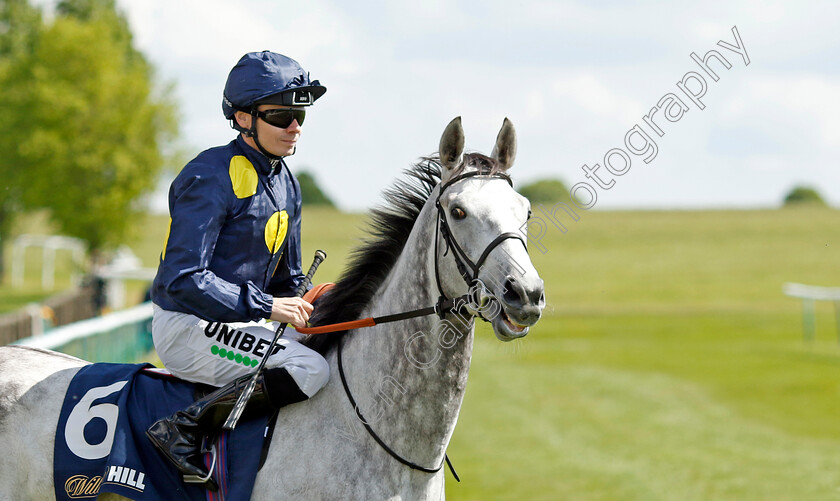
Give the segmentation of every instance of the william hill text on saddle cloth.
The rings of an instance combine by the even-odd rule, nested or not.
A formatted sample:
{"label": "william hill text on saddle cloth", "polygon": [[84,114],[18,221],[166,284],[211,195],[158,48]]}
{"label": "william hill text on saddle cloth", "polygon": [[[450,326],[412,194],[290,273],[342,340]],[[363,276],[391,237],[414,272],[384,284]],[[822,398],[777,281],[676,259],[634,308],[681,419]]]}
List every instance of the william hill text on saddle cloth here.
{"label": "william hill text on saddle cloth", "polygon": [[223,387],[185,409],[154,424],[146,433],[162,454],[186,475],[207,479],[209,474],[199,458],[201,437],[218,431],[242,388],[262,358],[269,357],[245,413],[264,413],[314,396],[329,380],[329,366],[321,355],[297,342],[299,334],[288,329],[271,354],[266,352],[278,326],[275,321],[304,327],[313,307],[294,293],[305,278],[301,267],[301,188],[284,160],[296,151],[307,109],[327,91],[318,80],[312,80],[298,62],[281,54],[265,51],[245,54],[229,73],[222,97],[222,113],[239,134],[229,144],[204,151],[186,165],[173,182],[169,192],[170,226],[151,293],[154,309],[152,329],[155,347],[166,368],[179,379]]}

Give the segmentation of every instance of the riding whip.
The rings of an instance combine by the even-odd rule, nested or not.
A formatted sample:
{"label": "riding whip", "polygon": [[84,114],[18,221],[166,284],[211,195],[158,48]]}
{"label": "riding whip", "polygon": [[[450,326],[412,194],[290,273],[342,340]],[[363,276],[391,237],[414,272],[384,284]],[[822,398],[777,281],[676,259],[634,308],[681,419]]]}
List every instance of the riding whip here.
{"label": "riding whip", "polygon": [[[253,375],[244,390],[240,395],[225,422],[223,426],[223,430],[233,430],[238,422],[249,400],[255,389],[258,378],[263,371],[269,356],[272,354],[276,344],[283,335],[288,324],[284,322],[278,328],[271,343]],[[321,250],[317,250],[312,264],[305,277],[301,282],[295,292],[295,297],[301,298],[305,293],[317,269],[321,263],[326,257],[326,253]]]}

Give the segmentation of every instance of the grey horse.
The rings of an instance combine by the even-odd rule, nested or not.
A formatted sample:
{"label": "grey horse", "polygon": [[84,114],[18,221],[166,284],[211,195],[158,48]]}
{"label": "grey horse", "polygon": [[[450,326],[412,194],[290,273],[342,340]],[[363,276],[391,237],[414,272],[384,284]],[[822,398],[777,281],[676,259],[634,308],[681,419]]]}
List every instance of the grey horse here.
{"label": "grey horse", "polygon": [[[527,253],[525,230],[530,211],[528,201],[513,189],[506,174],[515,158],[516,140],[513,126],[506,118],[490,156],[464,152],[464,135],[459,116],[446,127],[440,142],[439,156],[422,160],[386,193],[386,203],[373,212],[369,238],[357,249],[341,280],[317,304],[313,324],[325,324],[410,311],[437,304],[441,297],[462,299],[460,306],[443,315],[428,315],[339,333],[311,335],[306,343],[324,354],[331,366],[331,381],[314,398],[281,410],[265,466],[257,475],[252,500],[291,499],[316,500],[349,499],[444,500],[444,454],[455,428],[466,386],[474,338],[474,321],[478,314],[491,323],[497,339],[508,341],[525,336],[539,318],[545,305],[543,284]],[[53,446],[60,407],[71,378],[87,362],[51,351],[11,346],[0,348],[0,501],[53,500]],[[123,499],[105,493],[99,499]]]}

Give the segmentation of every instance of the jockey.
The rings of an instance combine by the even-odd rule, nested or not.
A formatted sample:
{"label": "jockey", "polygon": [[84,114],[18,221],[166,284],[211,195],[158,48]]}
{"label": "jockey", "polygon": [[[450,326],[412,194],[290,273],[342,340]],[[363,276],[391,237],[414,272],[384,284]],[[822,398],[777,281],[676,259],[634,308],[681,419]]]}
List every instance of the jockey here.
{"label": "jockey", "polygon": [[223,94],[222,111],[239,135],[226,145],[204,151],[188,163],[173,182],[169,191],[170,227],[151,292],[154,312],[152,328],[155,348],[162,362],[173,375],[186,380],[221,387],[183,410],[154,423],[146,432],[153,443],[190,481],[213,482],[199,455],[202,438],[220,428],[262,357],[268,357],[266,368],[246,409],[246,414],[264,413],[311,397],[329,381],[329,366],[321,355],[295,341],[302,335],[288,329],[272,353],[265,353],[277,327],[271,321],[304,327],[312,310],[311,304],[293,294],[303,279],[300,242],[301,202],[300,188],[283,159],[294,154],[307,108],[327,91],[294,60],[267,50],[244,55],[229,74]]}

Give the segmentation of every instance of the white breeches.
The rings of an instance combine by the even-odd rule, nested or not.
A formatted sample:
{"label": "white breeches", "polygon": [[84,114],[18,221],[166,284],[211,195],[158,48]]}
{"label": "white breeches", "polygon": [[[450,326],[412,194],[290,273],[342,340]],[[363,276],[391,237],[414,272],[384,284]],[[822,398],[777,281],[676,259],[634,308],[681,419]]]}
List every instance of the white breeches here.
{"label": "white breeches", "polygon": [[[263,321],[225,324],[205,321],[193,315],[165,310],[154,305],[152,328],[154,344],[158,355],[165,366],[174,375],[185,380],[216,386],[222,386],[236,378],[252,373],[264,356],[279,324],[267,320]],[[265,368],[284,367],[303,392],[310,398],[325,385],[329,378],[329,365],[321,355],[296,341],[302,336],[289,326],[275,347],[274,353],[269,356]]]}

